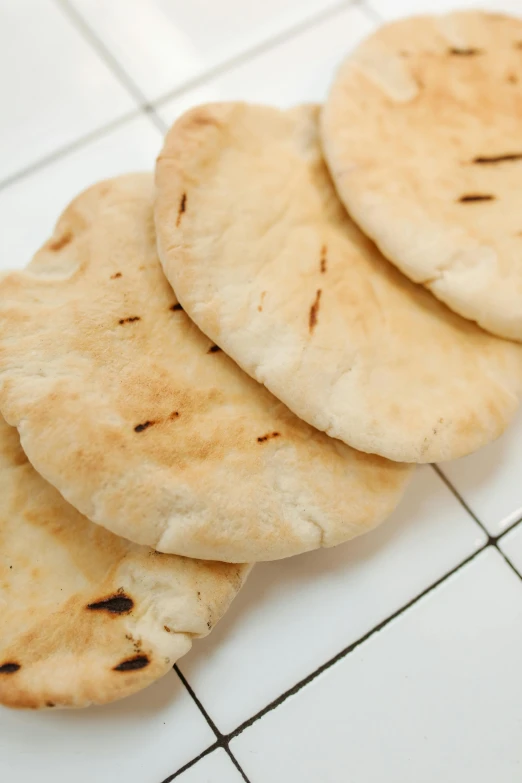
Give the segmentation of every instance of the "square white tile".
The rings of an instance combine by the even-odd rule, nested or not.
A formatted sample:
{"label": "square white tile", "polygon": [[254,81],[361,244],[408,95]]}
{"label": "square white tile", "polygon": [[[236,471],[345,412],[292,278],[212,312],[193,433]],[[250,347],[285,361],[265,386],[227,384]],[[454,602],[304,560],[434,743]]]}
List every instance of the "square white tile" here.
{"label": "square white tile", "polygon": [[0,779],[6,783],[28,783],[36,780],[40,783],[83,783],[123,781],[127,783],[159,783],[215,742],[216,737],[173,670],[149,688],[125,700],[109,705],[76,711],[61,710],[56,712],[20,712],[0,707]]}
{"label": "square white tile", "polygon": [[514,14],[522,14],[522,0],[369,0],[368,4],[372,6],[384,19],[392,19],[400,16],[450,12],[457,10],[481,9]]}
{"label": "square white tile", "polygon": [[202,85],[158,107],[158,113],[169,126],[179,115],[190,107],[199,103],[218,100],[246,100],[285,107],[303,102],[324,100],[336,70],[345,56],[354,46],[374,29],[374,24],[360,8],[354,7],[341,11],[299,34],[221,75],[207,81]]}
{"label": "square white tile", "polygon": [[439,467],[477,517],[493,536],[498,536],[513,523],[522,518],[522,485],[520,481],[520,465],[522,461],[522,411],[520,411],[513,422],[499,439],[473,454],[461,459],[441,464]]}
{"label": "square white tile", "polygon": [[522,583],[497,552],[490,548],[370,639],[232,741],[230,747],[252,783],[306,783],[352,781],[359,783],[491,783],[516,783],[522,776],[522,745],[519,738],[522,721],[522,679],[519,675],[522,655]]}
{"label": "square white tile", "polygon": [[156,157],[161,147],[162,137],[148,117],[142,116],[124,124],[115,130],[106,133],[99,138],[30,174],[0,191],[0,269],[19,268],[27,264],[34,253],[49,236],[61,212],[79,192],[96,181],[129,171],[153,169]]}
{"label": "square white tile", "polygon": [[110,121],[136,108],[134,101],[93,49],[71,23],[53,0],[16,0],[0,3],[0,72],[2,76],[2,121],[0,155],[0,181]]}
{"label": "square white tile", "polygon": [[197,762],[191,767],[175,778],[178,783],[242,783],[243,778],[226,753],[222,748],[218,748]]}
{"label": "square white tile", "polygon": [[498,544],[500,548],[520,574],[522,577],[522,523],[520,523],[499,540]]}
{"label": "square white tile", "polygon": [[376,530],[343,546],[311,553],[287,560],[257,565],[230,610],[209,638],[201,641],[180,663],[180,668],[220,730],[228,733],[408,602],[485,543],[487,538],[429,466],[418,470],[404,499],[392,517]]}
{"label": "square white tile", "polygon": [[266,41],[326,10],[339,4],[337,0],[251,0],[247,3],[242,0],[222,0],[218,3],[201,0],[111,0],[110,4],[102,0],[72,0],[75,7],[147,97],[152,100],[167,92]]}

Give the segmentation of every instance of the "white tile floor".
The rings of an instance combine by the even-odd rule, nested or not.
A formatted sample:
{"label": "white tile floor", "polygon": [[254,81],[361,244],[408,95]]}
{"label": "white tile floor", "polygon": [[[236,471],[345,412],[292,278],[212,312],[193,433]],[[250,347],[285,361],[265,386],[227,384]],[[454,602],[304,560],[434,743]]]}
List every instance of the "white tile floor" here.
{"label": "white tile floor", "polygon": [[[522,459],[521,417],[504,437],[475,456],[441,466],[441,477],[429,466],[418,471],[401,506],[384,527],[344,547],[257,567],[227,616],[208,639],[196,645],[179,667],[150,689],[120,704],[75,713],[29,714],[0,710],[0,782],[25,783],[29,781],[159,783],[173,777],[185,783],[324,783],[454,783],[519,783],[522,779],[522,669],[522,522],[522,491],[517,468]],[[246,98],[282,105],[323,98],[339,59],[384,17],[451,7],[451,0],[366,0],[356,3],[321,0],[192,0],[12,0],[0,4],[0,83],[3,89],[0,140],[0,268],[23,266],[50,231],[60,211],[79,190],[96,180],[125,170],[151,168],[161,142],[160,128],[193,103],[211,99]],[[489,7],[522,13],[522,0],[491,1]]]}

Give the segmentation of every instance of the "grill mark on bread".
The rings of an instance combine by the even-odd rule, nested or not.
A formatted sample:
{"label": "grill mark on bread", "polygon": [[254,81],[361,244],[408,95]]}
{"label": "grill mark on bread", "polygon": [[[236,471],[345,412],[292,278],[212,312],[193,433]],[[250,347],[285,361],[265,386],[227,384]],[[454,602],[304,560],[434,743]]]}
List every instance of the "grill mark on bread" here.
{"label": "grill mark on bread", "polygon": [[475,56],[483,54],[483,50],[477,48],[451,47],[448,51],[450,55],[459,56]]}
{"label": "grill mark on bread", "polygon": [[486,165],[490,165],[505,162],[511,162],[518,161],[522,160],[522,153],[504,153],[504,154],[492,156],[478,156],[474,158],[472,162],[475,164]]}
{"label": "grill mark on bread", "polygon": [[275,438],[280,437],[280,433],[276,431],[270,433],[268,433],[262,436],[257,437],[257,442],[259,443],[263,443],[271,439]]}
{"label": "grill mark on bread", "polygon": [[322,289],[318,289],[316,293],[315,299],[310,308],[309,317],[309,332],[312,333],[317,323],[318,313],[320,305],[320,301],[322,293]]}
{"label": "grill mark on bread", "polygon": [[490,194],[464,194],[458,198],[458,202],[463,203],[482,202],[487,201],[491,201],[495,200],[495,196]]}
{"label": "grill mark on bread", "polygon": [[177,228],[180,224],[181,218],[183,214],[186,210],[187,197],[185,191],[181,196],[176,223]]}
{"label": "grill mark on bread", "polygon": [[130,316],[132,317],[128,317],[120,319],[118,323],[121,325],[128,323],[131,323],[136,322],[141,320],[141,317],[137,316]]}
{"label": "grill mark on bread", "polygon": [[134,608],[134,601],[129,596],[119,593],[121,594],[115,594],[107,598],[88,604],[86,609],[93,611],[106,611],[112,614],[119,614],[128,613]]}
{"label": "grill mark on bread", "polygon": [[147,655],[138,655],[120,662],[117,666],[113,667],[113,671],[125,672],[129,671],[133,671],[142,669],[149,665],[150,661]]}
{"label": "grill mark on bread", "polygon": [[144,422],[139,424],[134,427],[134,430],[136,433],[140,433],[144,431],[155,424],[156,422],[152,420],[148,420]]}
{"label": "grill mark on bread", "polygon": [[68,231],[60,237],[54,241],[50,242],[48,246],[51,251],[55,252],[60,250],[69,244],[73,240],[73,235],[71,231]]}
{"label": "grill mark on bread", "polygon": [[17,672],[21,667],[19,663],[13,662],[6,662],[0,666],[0,674],[11,674]]}
{"label": "grill mark on bread", "polygon": [[327,245],[323,245],[321,248],[320,263],[320,271],[322,274],[326,273],[327,269]]}

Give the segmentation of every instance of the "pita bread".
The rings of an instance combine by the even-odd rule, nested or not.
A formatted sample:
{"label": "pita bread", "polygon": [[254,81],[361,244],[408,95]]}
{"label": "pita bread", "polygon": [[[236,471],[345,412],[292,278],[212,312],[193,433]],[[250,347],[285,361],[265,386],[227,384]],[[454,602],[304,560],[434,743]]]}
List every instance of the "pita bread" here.
{"label": "pita bread", "polygon": [[250,378],[195,327],[182,310],[162,272],[156,251],[153,218],[153,176],[136,174],[101,184],[81,195],[64,213],[54,235],[25,272],[10,274],[0,284],[0,407],[9,423],[19,428],[23,447],[36,469],[88,518],[136,542],[181,555],[236,562],[273,559],[346,540],[369,529],[387,516],[402,496],[410,469],[357,453],[310,428]]}
{"label": "pita bread", "polygon": [[438,303],[430,294],[400,275],[350,221],[336,195],[322,158],[318,140],[318,108],[302,107],[287,112],[242,104],[222,104],[197,108],[180,119],[169,132],[157,166],[158,196],[156,214],[159,254],[167,275],[191,319],[246,370],[306,421],[358,449],[401,461],[426,462],[455,458],[479,448],[503,431],[517,408],[522,390],[522,347],[494,338]]}
{"label": "pita bread", "polygon": [[354,219],[392,262],[414,281],[422,283],[452,309],[498,335],[522,341],[522,139],[519,126],[522,113],[522,21],[500,15],[475,12],[401,20],[380,29],[351,54],[338,72],[323,113],[322,135],[326,157],[341,198]]}
{"label": "pita bread", "polygon": [[52,707],[78,707],[109,702],[139,690],[165,674],[178,658],[190,650],[193,638],[205,636],[224,613],[247,575],[248,566],[198,561],[160,553],[128,542],[90,522],[73,508],[32,468],[21,448],[17,431],[0,418],[0,486],[2,502],[0,516],[1,567],[0,594],[0,703],[13,707],[39,708]]}

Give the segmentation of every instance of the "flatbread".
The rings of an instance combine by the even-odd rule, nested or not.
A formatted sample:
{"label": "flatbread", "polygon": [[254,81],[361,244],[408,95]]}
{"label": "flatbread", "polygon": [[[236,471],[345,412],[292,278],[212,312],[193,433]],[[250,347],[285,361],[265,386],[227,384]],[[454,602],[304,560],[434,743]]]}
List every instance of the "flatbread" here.
{"label": "flatbread", "polygon": [[36,469],[88,518],[138,543],[180,555],[237,562],[279,558],[321,546],[331,546],[368,530],[387,516],[401,497],[411,470],[360,454],[310,428],[243,372],[191,323],[179,304],[162,271],[155,248],[152,175],[131,175],[95,186],[75,200],[60,219],[54,235],[25,272],[9,274],[0,285],[0,407],[9,423],[18,427],[24,448]]}
{"label": "flatbread", "polygon": [[407,19],[382,27],[349,56],[338,72],[323,112],[322,132],[325,154],[340,196],[352,217],[392,261],[415,282],[422,283],[452,309],[498,335],[522,341],[522,138],[519,125],[522,114],[522,20],[494,14],[476,12]]}
{"label": "flatbread", "polygon": [[247,576],[249,566],[195,560],[159,553],[116,536],[84,518],[34,470],[20,446],[18,433],[0,417],[0,704],[21,708],[81,707],[113,701],[141,689],[165,674],[180,657],[190,650],[193,639],[206,636],[225,611]]}
{"label": "flatbread", "polygon": [[493,337],[446,309],[424,289],[413,284],[389,265],[349,218],[337,198],[322,158],[318,137],[318,107],[301,107],[287,112],[242,104],[220,104],[194,109],[173,125],[158,161],[156,222],[159,254],[166,273],[189,316],[247,372],[261,382],[305,421],[358,449],[401,461],[426,462],[456,458],[479,448],[502,433],[517,408],[522,390],[522,348]]}

